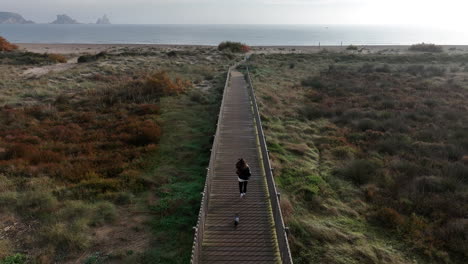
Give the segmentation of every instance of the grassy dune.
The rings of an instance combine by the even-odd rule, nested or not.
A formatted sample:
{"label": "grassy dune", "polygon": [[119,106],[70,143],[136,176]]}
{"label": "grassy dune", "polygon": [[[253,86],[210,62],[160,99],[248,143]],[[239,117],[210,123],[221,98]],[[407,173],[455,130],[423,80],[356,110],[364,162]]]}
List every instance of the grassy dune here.
{"label": "grassy dune", "polygon": [[282,206],[285,220],[291,231],[290,242],[295,263],[462,263],[468,256],[466,229],[468,170],[468,109],[466,105],[468,97],[468,55],[426,54],[395,55],[389,54],[356,55],[351,51],[331,53],[324,51],[318,54],[254,55],[250,61],[253,82],[256,89],[277,182],[282,192]]}
{"label": "grassy dune", "polygon": [[219,105],[219,99],[227,68],[237,59],[236,55],[220,52],[213,48],[132,48],[118,47],[89,62],[77,64],[65,71],[36,76],[22,75],[26,70],[56,63],[48,56],[20,52],[0,53],[0,263],[76,263],[187,263],[194,232],[190,228],[195,224],[210,146],[215,127],[215,118]]}

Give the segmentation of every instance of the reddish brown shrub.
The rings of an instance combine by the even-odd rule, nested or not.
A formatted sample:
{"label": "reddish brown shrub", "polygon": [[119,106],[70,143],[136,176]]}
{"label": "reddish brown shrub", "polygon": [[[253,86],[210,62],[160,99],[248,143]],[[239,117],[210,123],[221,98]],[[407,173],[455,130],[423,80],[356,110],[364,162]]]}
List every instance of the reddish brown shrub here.
{"label": "reddish brown shrub", "polygon": [[67,62],[67,58],[64,56],[59,54],[55,54],[51,53],[53,54],[48,54],[48,58],[52,61],[58,63],[65,63]]}
{"label": "reddish brown shrub", "polygon": [[170,95],[176,95],[181,93],[185,91],[192,84],[188,81],[184,81],[178,78],[175,79],[175,81],[172,81],[168,73],[164,71],[160,71],[146,77],[145,80],[145,90],[151,94]]}
{"label": "reddish brown shrub", "polygon": [[40,164],[41,163],[57,163],[63,160],[63,157],[58,153],[48,150],[40,150],[42,151],[37,151],[31,155],[29,155],[29,160],[31,164],[36,165]]}
{"label": "reddish brown shrub", "polygon": [[138,146],[142,146],[155,143],[158,143],[161,136],[161,130],[159,126],[155,123],[149,120],[143,121],[130,119],[126,125],[121,127],[121,131],[125,133],[121,134],[123,138],[127,143]]}
{"label": "reddish brown shrub", "polygon": [[47,118],[51,118],[55,116],[56,112],[56,110],[55,108],[50,106],[45,106],[37,105],[25,109],[24,111],[26,114],[31,116],[39,120],[43,120]]}
{"label": "reddish brown shrub", "polygon": [[18,143],[33,144],[38,144],[42,141],[41,140],[39,137],[30,135],[22,134],[20,134],[15,136],[10,140]]}
{"label": "reddish brown shrub", "polygon": [[144,115],[159,114],[160,108],[160,107],[154,104],[143,104],[135,106],[134,113],[138,115]]}
{"label": "reddish brown shrub", "polygon": [[82,128],[75,124],[69,124],[65,126],[63,125],[59,125],[54,127],[49,130],[49,137],[54,140],[58,141],[71,142],[79,142],[80,138],[82,137],[81,133],[82,133],[81,129]]}
{"label": "reddish brown shrub", "polygon": [[370,201],[374,200],[377,194],[378,190],[378,189],[375,184],[371,184],[364,187],[364,193],[366,200]]}
{"label": "reddish brown shrub", "polygon": [[18,159],[22,158],[23,159],[27,159],[32,156],[37,154],[39,152],[38,151],[37,147],[29,144],[21,143],[17,143],[8,147],[6,152],[5,159]]}
{"label": "reddish brown shrub", "polygon": [[377,211],[376,216],[376,220],[378,220],[382,225],[387,227],[390,228],[398,229],[402,228],[405,223],[405,219],[404,216],[400,215],[397,211],[391,208],[385,207]]}
{"label": "reddish brown shrub", "polygon": [[4,38],[0,36],[0,51],[10,52],[18,49],[18,46],[10,43]]}
{"label": "reddish brown shrub", "polygon": [[243,44],[245,45],[242,45],[241,50],[242,52],[246,53],[251,51],[251,47],[247,45]]}

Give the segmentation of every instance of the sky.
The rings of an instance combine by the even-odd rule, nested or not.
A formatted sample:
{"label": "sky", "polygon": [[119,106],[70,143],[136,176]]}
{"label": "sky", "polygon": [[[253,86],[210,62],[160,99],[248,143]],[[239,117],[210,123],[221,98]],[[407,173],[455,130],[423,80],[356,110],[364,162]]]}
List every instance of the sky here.
{"label": "sky", "polygon": [[66,14],[83,23],[92,23],[106,13],[113,24],[119,24],[326,24],[392,24],[419,25],[440,28],[466,28],[468,24],[465,14],[468,9],[468,0],[317,0],[0,0],[0,11],[6,11],[19,13],[27,19],[40,23],[47,23],[53,21],[57,14]]}

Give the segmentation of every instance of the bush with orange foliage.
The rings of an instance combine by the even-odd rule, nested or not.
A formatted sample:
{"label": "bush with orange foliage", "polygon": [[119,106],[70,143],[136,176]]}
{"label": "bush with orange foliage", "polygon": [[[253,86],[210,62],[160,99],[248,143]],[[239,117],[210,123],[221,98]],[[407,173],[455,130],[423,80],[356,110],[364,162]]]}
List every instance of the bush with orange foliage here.
{"label": "bush with orange foliage", "polygon": [[244,53],[250,52],[251,51],[251,47],[247,45],[243,44],[241,48],[241,51]]}
{"label": "bush with orange foliage", "polygon": [[0,36],[0,51],[4,51],[8,52],[13,51],[18,49],[18,46],[10,43],[4,38]]}
{"label": "bush with orange foliage", "polygon": [[168,96],[177,95],[182,93],[192,86],[191,81],[182,80],[179,78],[171,79],[168,73],[164,71],[161,71],[143,76],[136,80],[127,81],[119,88],[111,87],[103,92],[101,98],[104,103],[111,105],[120,102],[143,103],[158,101],[161,96]]}
{"label": "bush with orange foliage", "polygon": [[65,63],[67,62],[67,58],[64,56],[60,54],[56,54],[50,53],[52,54],[48,54],[48,58],[52,61],[58,63]]}
{"label": "bush with orange foliage", "polygon": [[170,78],[168,73],[164,71],[160,71],[146,77],[144,81],[144,92],[149,94],[162,96],[162,95],[166,96],[171,95],[177,95],[183,92],[192,85],[189,81],[184,81],[177,77],[174,81]]}

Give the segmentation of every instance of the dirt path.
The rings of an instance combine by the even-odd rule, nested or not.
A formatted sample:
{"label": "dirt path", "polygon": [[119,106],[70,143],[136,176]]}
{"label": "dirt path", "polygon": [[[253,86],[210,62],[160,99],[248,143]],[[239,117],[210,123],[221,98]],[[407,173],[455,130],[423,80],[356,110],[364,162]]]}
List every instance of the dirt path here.
{"label": "dirt path", "polygon": [[72,68],[76,66],[78,58],[76,57],[71,59],[70,59],[65,63],[59,63],[57,64],[31,68],[23,72],[23,76],[27,78],[37,78],[47,74],[51,72],[62,72]]}

